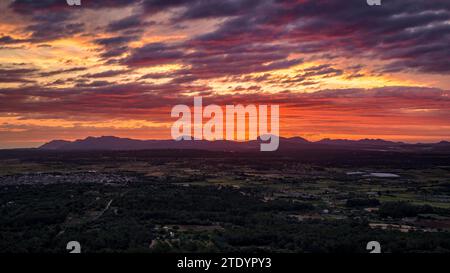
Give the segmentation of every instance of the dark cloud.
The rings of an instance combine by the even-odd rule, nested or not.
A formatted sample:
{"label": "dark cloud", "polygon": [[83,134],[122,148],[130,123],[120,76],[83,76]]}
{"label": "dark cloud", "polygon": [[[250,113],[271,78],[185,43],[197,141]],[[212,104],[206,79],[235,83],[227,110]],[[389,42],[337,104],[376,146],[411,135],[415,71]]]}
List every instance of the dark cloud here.
{"label": "dark cloud", "polygon": [[101,78],[112,77],[126,74],[130,72],[132,70],[107,70],[107,71],[96,73],[90,74],[92,73],[83,75],[83,77],[88,78]]}
{"label": "dark cloud", "polygon": [[[326,111],[337,111],[337,113],[349,113],[353,115],[363,115],[374,114],[388,117],[398,115],[415,117],[420,116],[432,116],[444,122],[446,116],[450,118],[450,91],[434,88],[412,87],[391,87],[368,89],[342,89],[324,90],[312,93],[299,93],[283,92],[275,94],[254,92],[260,90],[258,85],[245,88],[239,88],[234,91],[243,92],[230,95],[215,95],[209,87],[170,83],[162,84],[144,84],[140,83],[120,84],[115,84],[105,81],[95,81],[90,83],[80,84],[76,87],[70,88],[54,88],[34,86],[15,88],[4,88],[0,90],[0,112],[24,115],[31,114],[47,118],[66,118],[75,117],[79,119],[88,118],[94,115],[115,118],[150,118],[149,113],[159,108],[169,109],[176,104],[183,104],[192,105],[192,97],[188,95],[194,92],[201,93],[204,97],[204,104],[214,104],[223,105],[240,103],[245,104],[282,104],[284,108],[294,108],[298,110],[319,109]],[[165,119],[170,117],[165,110]],[[425,108],[431,111],[417,111]]]}
{"label": "dark cloud", "polygon": [[197,0],[148,0],[144,0],[143,3],[143,8],[144,8],[146,12],[151,13],[151,14],[163,11],[167,9],[178,7],[182,7],[190,3],[192,3]]}
{"label": "dark cloud", "polygon": [[41,72],[40,71],[39,76],[44,77],[48,77],[57,75],[66,73],[77,72],[86,70],[86,68],[84,67],[74,67],[72,68],[64,69],[51,71],[47,72]]}
{"label": "dark cloud", "polygon": [[[49,12],[49,11],[54,12],[72,11],[76,7],[69,6],[65,0],[41,0],[37,1],[33,0],[16,0],[11,3],[10,7],[16,12],[23,14],[28,14],[34,12],[42,12],[40,11]],[[122,7],[133,4],[140,1],[128,0],[82,0],[82,8],[93,8],[97,9],[106,8],[113,8]]]}
{"label": "dark cloud", "polygon": [[39,1],[25,0],[16,0],[11,3],[10,7],[16,12],[23,14],[28,14],[32,12],[45,10],[43,11],[52,10],[56,10],[69,7],[65,1],[53,0],[43,0]]}
{"label": "dark cloud", "polygon": [[150,74],[146,74],[141,77],[140,80],[151,79],[162,79],[166,78],[171,77],[171,75],[167,73],[148,73]]}
{"label": "dark cloud", "polygon": [[120,31],[128,31],[133,29],[136,30],[142,30],[139,28],[144,28],[155,24],[155,22],[151,21],[150,22],[144,21],[144,19],[140,17],[139,18],[139,14],[135,14],[128,17],[115,21],[111,23],[107,26],[107,31],[115,32]]}
{"label": "dark cloud", "polygon": [[[177,101],[182,101],[186,103],[190,103],[191,98],[182,95],[174,96],[174,94],[182,94],[188,90],[194,92],[207,92],[212,89],[204,86],[199,86],[179,85],[171,83],[163,84],[144,84],[140,83],[120,84],[115,84],[105,81],[95,81],[90,83],[80,82],[77,86],[69,88],[54,88],[38,86],[33,86],[17,88],[6,88],[0,89],[0,113],[19,113],[26,116],[27,115],[39,116],[47,118],[59,118],[70,119],[71,117],[82,118],[89,118],[93,113],[103,117],[126,118],[134,118],[149,119],[149,112],[157,108],[176,104]],[[166,112],[163,115],[168,116]]]}
{"label": "dark cloud", "polygon": [[40,12],[35,11],[29,14],[32,23],[24,28],[24,32],[31,32],[31,37],[26,41],[33,43],[40,43],[59,39],[68,37],[72,37],[79,34],[83,33],[85,30],[85,23],[76,22],[72,20],[73,13],[67,12],[58,12],[52,11],[46,12],[45,10]]}
{"label": "dark cloud", "polygon": [[28,0],[15,0],[9,6],[11,10],[29,18],[33,22],[25,27],[24,31],[31,32],[31,37],[27,42],[37,43],[59,39],[74,36],[85,32],[85,24],[81,22],[76,22],[78,12],[87,9],[102,9],[123,7],[134,4],[140,1],[118,0],[82,0],[82,7],[76,7],[70,6],[63,0],[42,0],[38,1]]}
{"label": "dark cloud", "polygon": [[128,43],[139,39],[139,36],[131,35],[124,35],[120,36],[116,36],[107,38],[102,38],[94,40],[94,44],[95,43],[102,46],[102,48],[100,56],[105,59],[108,59],[113,57],[117,57],[122,55],[129,51]]}
{"label": "dark cloud", "polygon": [[31,68],[0,68],[0,82],[7,83],[32,83],[35,81],[30,79],[32,78],[32,77],[35,72],[37,72],[37,69]]}
{"label": "dark cloud", "polygon": [[190,1],[186,11],[180,15],[179,19],[187,20],[188,19],[196,19],[213,18],[234,16],[247,14],[251,12],[258,6],[262,5],[268,1],[262,0],[232,0],[228,1]]}
{"label": "dark cloud", "polygon": [[343,74],[343,70],[339,69],[337,69],[328,64],[322,64],[324,65],[315,66],[304,69],[303,72],[302,76],[305,77],[321,76],[322,77],[330,77],[339,76]]}
{"label": "dark cloud", "polygon": [[1,75],[0,76],[0,82],[5,83],[32,83],[36,82],[34,80],[30,80],[25,78],[15,77],[5,77]]}
{"label": "dark cloud", "polygon": [[278,78],[268,80],[267,82],[272,83],[280,82],[286,84],[290,84],[297,83],[305,86],[314,85],[320,83],[316,80],[320,79],[340,76],[344,74],[344,70],[335,68],[329,64],[321,64],[323,65],[314,66],[298,71],[294,77],[286,76],[281,79],[276,79]]}
{"label": "dark cloud", "polygon": [[79,83],[74,86],[80,88],[93,87],[101,87],[110,86],[112,83],[108,81],[92,81],[94,82],[86,83]]}
{"label": "dark cloud", "polygon": [[183,8],[180,14],[175,16],[175,20],[184,20],[199,19],[212,18],[227,17],[247,14],[248,13],[258,6],[260,6],[269,1],[265,0],[221,0],[217,1],[199,0],[143,0],[143,6],[145,11],[150,14],[156,13],[175,8]]}
{"label": "dark cloud", "polygon": [[105,47],[100,55],[102,58],[108,60],[108,62],[113,63],[115,62],[115,60],[110,58],[117,57],[118,57],[128,52],[129,51],[129,47],[127,46],[123,46],[117,47],[111,46],[113,47]]}
{"label": "dark cloud", "polygon": [[130,56],[121,61],[122,64],[131,67],[140,67],[153,66],[161,64],[174,63],[182,64],[183,68],[169,75],[180,79],[174,79],[174,82],[185,82],[194,81],[198,79],[207,79],[227,76],[240,75],[288,68],[302,63],[303,59],[289,59],[289,52],[280,50],[283,47],[273,46],[262,46],[244,45],[228,48],[224,45],[208,48],[191,42],[183,44],[175,44],[153,43],[137,49],[131,52]]}
{"label": "dark cloud", "polygon": [[32,32],[32,35],[29,41],[32,42],[43,42],[55,40],[67,37],[71,37],[77,34],[83,33],[85,24],[81,23],[64,23],[60,24],[52,22],[47,22],[45,23],[41,22],[27,27],[26,30]]}
{"label": "dark cloud", "polygon": [[[138,5],[136,14],[111,23],[106,27],[107,31],[127,33],[127,35],[95,40],[105,48],[99,53],[102,58],[112,60],[130,51],[128,43],[139,38],[143,29],[149,25],[148,19],[152,14],[170,10],[172,15],[172,24],[190,20],[210,18],[220,18],[224,20],[217,29],[201,36],[193,38],[179,49],[157,49],[151,54],[153,45],[134,50],[126,63],[131,66],[157,65],[159,60],[164,64],[178,59],[184,54],[177,51],[200,53],[207,52],[204,56],[205,60],[216,58],[221,54],[230,56],[236,50],[264,45],[283,44],[276,51],[280,58],[271,62],[286,63],[285,55],[290,53],[309,54],[328,54],[332,52],[342,57],[365,57],[384,60],[388,64],[379,72],[386,73],[412,70],[428,73],[448,73],[450,69],[450,50],[448,46],[450,42],[450,2],[445,0],[424,1],[420,0],[395,0],[387,1],[380,7],[369,6],[364,0],[304,0],[300,1],[284,0],[217,0],[213,1],[199,0],[104,0],[95,1],[83,0],[83,8],[100,9]],[[17,0],[10,5],[13,10],[31,17],[34,23],[26,27],[26,31],[32,32],[31,40],[41,42],[83,33],[85,26],[81,23],[73,22],[73,8],[67,6],[65,1],[50,0],[38,1]],[[21,42],[5,36],[0,39],[5,43]],[[193,61],[183,59],[189,66]],[[258,71],[265,71],[260,64]],[[194,67],[194,71],[200,67]]]}
{"label": "dark cloud", "polygon": [[17,39],[10,37],[12,36],[7,35],[5,36],[1,36],[0,39],[0,44],[16,44],[23,43],[29,41],[26,39]]}
{"label": "dark cloud", "polygon": [[134,50],[129,57],[123,60],[123,64],[133,67],[151,66],[161,64],[169,63],[173,63],[181,59],[184,55],[183,51],[175,46],[168,45],[161,43],[152,43],[140,48]]}
{"label": "dark cloud", "polygon": [[107,46],[115,46],[125,44],[132,41],[136,40],[138,38],[135,36],[114,36],[116,37],[103,38],[94,40],[95,43],[100,45]]}
{"label": "dark cloud", "polygon": [[238,14],[228,20],[215,31],[196,38],[195,43],[204,47],[216,47],[221,45],[230,48],[244,44],[271,43],[275,41],[296,46],[290,51],[301,53],[340,52],[340,56],[368,56],[393,62],[386,66],[386,70],[394,66],[398,70],[418,70],[422,72],[437,73],[447,73],[450,69],[449,59],[450,29],[447,22],[450,18],[450,1],[427,1],[413,0],[407,1],[393,0],[385,3],[380,7],[376,8],[369,6],[363,1],[358,0],[336,1],[307,0],[303,1],[283,1],[267,1],[250,9],[244,14]]}

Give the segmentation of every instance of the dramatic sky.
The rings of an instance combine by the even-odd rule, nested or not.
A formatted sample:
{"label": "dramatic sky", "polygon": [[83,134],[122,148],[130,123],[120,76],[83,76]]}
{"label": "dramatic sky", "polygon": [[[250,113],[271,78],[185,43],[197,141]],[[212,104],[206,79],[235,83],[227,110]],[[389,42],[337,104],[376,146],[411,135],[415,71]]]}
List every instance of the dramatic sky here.
{"label": "dramatic sky", "polygon": [[0,0],[0,148],[17,147],[32,147],[53,139],[76,139],[91,136],[111,135],[142,139],[168,139],[174,119],[170,117],[170,109],[177,104],[193,104],[193,96],[203,96],[204,104],[279,104],[281,109],[280,128],[282,136],[302,136],[311,140],[326,138],[380,138],[413,142],[430,142],[450,139],[450,0],[382,0],[382,6],[368,6],[364,0],[83,0],[81,7],[69,7],[64,0]]}

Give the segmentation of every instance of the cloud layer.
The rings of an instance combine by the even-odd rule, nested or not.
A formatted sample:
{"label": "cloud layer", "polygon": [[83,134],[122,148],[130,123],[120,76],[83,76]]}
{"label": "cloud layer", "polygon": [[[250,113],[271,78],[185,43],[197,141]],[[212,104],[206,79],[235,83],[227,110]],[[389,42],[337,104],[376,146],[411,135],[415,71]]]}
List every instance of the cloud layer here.
{"label": "cloud layer", "polygon": [[286,135],[305,135],[314,138],[339,136],[351,138],[381,136],[389,139],[430,141],[449,137],[450,43],[450,2],[445,0],[384,0],[382,6],[368,6],[365,0],[137,0],[82,0],[82,7],[71,7],[61,0],[32,1],[17,0],[1,2],[0,6],[4,11],[0,16],[0,141],[4,147],[12,146],[15,138],[24,143],[34,143],[62,137],[69,131],[78,136],[115,134],[152,138],[169,137],[170,107],[181,103],[192,104],[192,96],[201,95],[208,102],[221,105],[232,103],[279,103],[282,107],[282,133]]}

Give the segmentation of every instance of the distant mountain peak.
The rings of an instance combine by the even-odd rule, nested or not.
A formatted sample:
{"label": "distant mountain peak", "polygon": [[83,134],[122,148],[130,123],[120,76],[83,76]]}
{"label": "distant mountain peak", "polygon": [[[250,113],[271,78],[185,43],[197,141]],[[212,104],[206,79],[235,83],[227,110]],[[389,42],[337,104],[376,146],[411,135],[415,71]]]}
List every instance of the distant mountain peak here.
{"label": "distant mountain peak", "polygon": [[306,139],[298,136],[294,136],[296,137],[285,138],[287,139],[284,139],[290,142],[305,143],[309,143],[311,142]]}
{"label": "distant mountain peak", "polygon": [[441,141],[437,143],[437,145],[442,146],[450,146],[450,142],[448,141]]}
{"label": "distant mountain peak", "polygon": [[[125,150],[188,149],[218,151],[245,151],[243,150],[255,151],[259,150],[261,140],[260,136],[256,141],[229,141],[225,140],[217,141],[196,140],[188,141],[162,140],[141,140],[108,136],[94,137],[90,136],[83,139],[79,139],[74,141],[58,140],[53,140],[43,145],[38,149],[47,150]],[[288,138],[280,137],[280,150],[296,150],[309,148],[320,149],[369,149],[384,150],[427,149],[431,148],[437,151],[442,150],[447,150],[450,146],[450,142],[446,141],[442,141],[434,144],[407,144],[400,142],[394,142],[381,139],[370,139],[368,138],[359,140],[335,139],[325,138],[316,142],[311,142],[301,137],[296,136]]]}
{"label": "distant mountain peak", "polygon": [[405,143],[400,142],[386,141],[388,140],[378,139],[371,139],[367,138],[358,140],[340,139],[335,139],[325,138],[317,142],[317,143],[333,145],[360,145],[379,146],[400,145]]}
{"label": "distant mountain peak", "polygon": [[64,147],[64,145],[70,144],[71,143],[70,141],[62,140],[53,140],[39,147],[39,149],[43,149],[50,150],[60,149]]}

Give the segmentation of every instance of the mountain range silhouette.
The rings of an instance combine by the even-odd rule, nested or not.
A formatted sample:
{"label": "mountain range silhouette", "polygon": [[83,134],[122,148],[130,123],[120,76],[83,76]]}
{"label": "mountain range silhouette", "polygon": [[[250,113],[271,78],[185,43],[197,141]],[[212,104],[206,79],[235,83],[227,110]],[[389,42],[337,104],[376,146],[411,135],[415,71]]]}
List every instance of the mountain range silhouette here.
{"label": "mountain range silhouette", "polygon": [[[111,136],[104,136],[100,137],[90,137],[73,141],[59,140],[53,140],[39,147],[38,149],[45,150],[146,150],[187,149],[218,151],[259,151],[261,140],[255,140],[242,142],[221,140],[214,141],[200,140],[183,140],[179,141],[171,140],[141,140],[126,138],[122,138]],[[280,141],[279,150],[318,149],[344,149],[367,150],[394,150],[403,151],[407,150],[438,151],[450,151],[450,142],[446,141],[442,141],[437,143],[425,143],[409,144],[401,142],[394,142],[381,139],[363,139],[359,140],[337,139],[325,139],[314,142],[309,141],[301,137],[294,137],[288,138],[280,137]]]}

